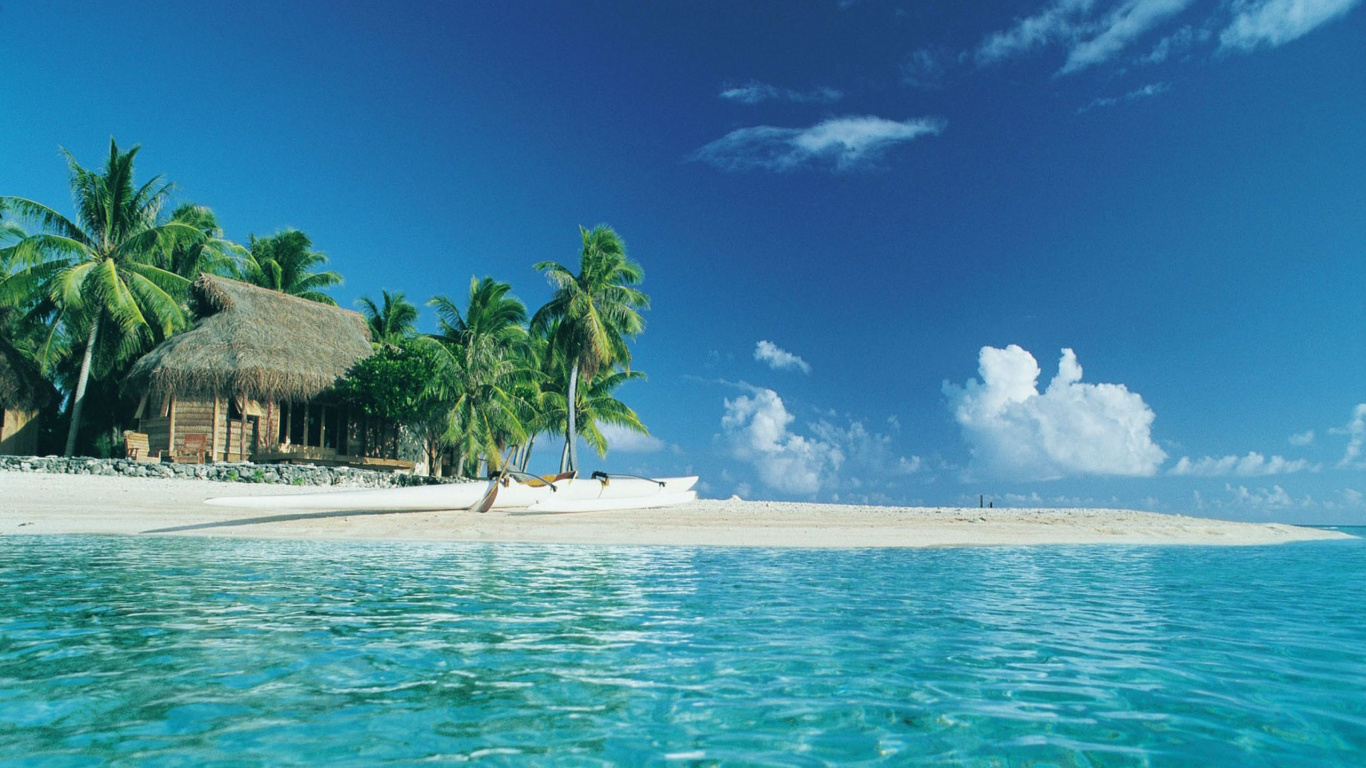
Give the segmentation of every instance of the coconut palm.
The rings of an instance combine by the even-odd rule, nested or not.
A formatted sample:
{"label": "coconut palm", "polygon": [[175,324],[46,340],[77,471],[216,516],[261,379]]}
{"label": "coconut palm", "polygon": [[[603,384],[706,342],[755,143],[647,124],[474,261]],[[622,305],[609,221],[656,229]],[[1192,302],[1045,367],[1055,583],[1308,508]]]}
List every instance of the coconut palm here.
{"label": "coconut palm", "polygon": [[415,305],[407,301],[403,293],[382,290],[382,304],[378,304],[367,296],[358,300],[370,330],[371,341],[375,343],[394,343],[400,339],[412,337],[415,333],[418,311]]}
{"label": "coconut palm", "polygon": [[343,283],[343,278],[335,271],[312,271],[319,266],[327,263],[326,255],[313,249],[312,241],[300,230],[287,229],[274,235],[263,238],[250,237],[249,247],[238,269],[238,279],[252,284],[326,304],[336,306],[336,301],[321,290]]}
{"label": "coconut palm", "polygon": [[134,182],[134,159],[140,147],[121,153],[112,138],[106,167],[98,172],[85,169],[65,150],[77,215],[74,221],[44,205],[21,197],[3,197],[7,209],[43,229],[6,249],[8,262],[17,269],[0,287],[0,303],[14,303],[26,291],[30,300],[39,292],[47,294],[60,314],[59,320],[79,328],[84,339],[82,358],[74,391],[65,455],[73,454],[92,363],[103,328],[117,334],[119,347],[151,328],[166,336],[185,323],[185,314],[177,298],[189,283],[184,277],[155,265],[164,254],[202,239],[202,233],[194,227],[174,220],[162,222],[158,219],[172,187],[158,176],[138,187]]}
{"label": "coconut palm", "polygon": [[[547,333],[555,320],[559,322],[550,341],[568,363],[566,402],[575,402],[580,378],[590,380],[602,369],[619,365],[629,370],[631,357],[627,342],[643,331],[645,323],[639,312],[649,306],[648,296],[635,287],[644,279],[641,267],[626,254],[625,245],[615,231],[604,224],[590,230],[580,229],[582,245],[578,275],[562,264],[550,261],[538,263],[534,268],[545,273],[555,290],[550,301],[535,314],[530,325],[534,333]],[[567,409],[566,435],[567,468],[577,472],[576,432],[577,409]]]}
{"label": "coconut palm", "polygon": [[458,464],[467,476],[477,475],[481,460],[493,468],[500,466],[503,452],[508,446],[522,444],[526,438],[526,430],[517,417],[521,405],[514,390],[524,373],[518,350],[527,343],[525,305],[509,294],[511,286],[486,277],[482,280],[472,277],[466,311],[462,313],[454,302],[443,296],[436,296],[428,303],[436,309],[439,328],[435,338],[440,344],[440,375],[434,385],[442,390],[450,412],[450,444],[455,448]]}
{"label": "coconut palm", "polygon": [[231,278],[237,274],[240,261],[248,255],[246,249],[226,239],[214,213],[208,207],[191,203],[186,203],[179,206],[172,212],[170,220],[191,226],[200,232],[201,238],[172,249],[159,266],[193,281],[202,272]]}

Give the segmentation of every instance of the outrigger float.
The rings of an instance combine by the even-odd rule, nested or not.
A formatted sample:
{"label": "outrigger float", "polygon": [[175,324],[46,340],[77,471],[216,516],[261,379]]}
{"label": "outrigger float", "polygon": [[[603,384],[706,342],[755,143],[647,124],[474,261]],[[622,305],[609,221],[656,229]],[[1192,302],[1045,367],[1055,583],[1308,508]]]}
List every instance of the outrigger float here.
{"label": "outrigger float", "polygon": [[206,500],[206,504],[257,509],[330,511],[438,511],[465,510],[484,512],[493,509],[542,513],[650,509],[679,505],[695,501],[697,476],[656,478],[594,472],[589,479],[578,478],[576,472],[541,477],[517,471],[503,471],[484,481],[454,483],[414,487],[264,496],[219,497]]}

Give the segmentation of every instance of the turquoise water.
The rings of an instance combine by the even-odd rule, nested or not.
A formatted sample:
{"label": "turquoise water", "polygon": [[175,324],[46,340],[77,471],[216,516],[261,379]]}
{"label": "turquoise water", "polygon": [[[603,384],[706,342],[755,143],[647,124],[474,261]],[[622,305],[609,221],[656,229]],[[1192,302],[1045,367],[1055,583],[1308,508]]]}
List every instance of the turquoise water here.
{"label": "turquoise water", "polygon": [[583,765],[1358,766],[1366,763],[1366,541],[1330,542],[1259,548],[1057,547],[906,551],[807,551],[74,537],[0,538],[0,766],[368,765],[471,762],[488,765]]}

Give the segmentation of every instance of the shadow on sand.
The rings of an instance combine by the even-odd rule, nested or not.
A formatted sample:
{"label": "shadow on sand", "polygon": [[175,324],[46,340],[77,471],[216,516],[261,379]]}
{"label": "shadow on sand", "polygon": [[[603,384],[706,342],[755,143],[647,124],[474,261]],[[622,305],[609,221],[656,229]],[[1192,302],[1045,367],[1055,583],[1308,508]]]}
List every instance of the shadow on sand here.
{"label": "shadow on sand", "polygon": [[431,510],[351,510],[349,511],[334,511],[285,514],[201,523],[147,530],[140,533],[144,534],[162,534],[266,524],[356,516],[399,515],[434,511]]}

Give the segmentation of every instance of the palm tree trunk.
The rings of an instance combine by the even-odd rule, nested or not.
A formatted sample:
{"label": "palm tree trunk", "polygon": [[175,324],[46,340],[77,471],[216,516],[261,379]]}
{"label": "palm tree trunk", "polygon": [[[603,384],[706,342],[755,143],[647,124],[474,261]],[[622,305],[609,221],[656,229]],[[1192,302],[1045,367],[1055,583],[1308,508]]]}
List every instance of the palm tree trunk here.
{"label": "palm tree trunk", "polygon": [[567,408],[567,433],[566,438],[568,461],[568,469],[563,471],[572,471],[576,472],[578,468],[576,446],[576,393],[578,381],[578,365],[575,361],[571,366],[568,389]]}
{"label": "palm tree trunk", "polygon": [[563,474],[566,470],[568,462],[568,453],[569,445],[567,441],[562,447],[562,452],[558,471]]}
{"label": "palm tree trunk", "polygon": [[535,440],[535,435],[530,436],[521,456],[519,466],[520,471],[525,472],[529,463],[531,453]]}
{"label": "palm tree trunk", "polygon": [[98,312],[93,320],[84,354],[72,405],[71,418],[64,456],[69,457],[74,454],[75,447],[81,416],[84,398],[93,357],[93,352],[97,338],[101,316]]}

